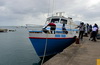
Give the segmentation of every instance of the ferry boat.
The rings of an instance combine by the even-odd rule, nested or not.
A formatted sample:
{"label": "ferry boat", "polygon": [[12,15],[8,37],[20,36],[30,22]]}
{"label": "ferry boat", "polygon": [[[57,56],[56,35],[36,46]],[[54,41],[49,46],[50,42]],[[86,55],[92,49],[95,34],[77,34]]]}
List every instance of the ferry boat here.
{"label": "ferry boat", "polygon": [[[57,16],[52,16],[47,18],[46,23],[44,26],[39,26],[41,27],[37,26],[37,27],[35,26],[34,25],[32,30],[29,30],[29,38],[35,50],[39,57],[43,57],[44,55],[47,56],[59,53],[63,51],[63,50],[74,42],[75,42],[75,40],[78,35],[79,30],[74,28],[77,26],[73,23],[73,22],[72,18],[69,17],[67,18],[61,15],[55,15]],[[51,22],[53,22],[56,26],[56,28],[55,33],[46,33],[43,31],[43,28],[49,24]],[[66,30],[64,30],[68,32],[66,33],[64,33],[63,29],[62,31],[62,26],[65,25]],[[50,28],[49,26],[45,29],[48,30],[50,32]]]}

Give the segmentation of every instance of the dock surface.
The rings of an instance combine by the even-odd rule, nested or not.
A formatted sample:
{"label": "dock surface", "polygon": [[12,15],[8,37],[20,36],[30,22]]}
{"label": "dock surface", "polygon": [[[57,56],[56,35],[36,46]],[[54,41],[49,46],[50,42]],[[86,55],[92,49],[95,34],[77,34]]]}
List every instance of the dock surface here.
{"label": "dock surface", "polygon": [[97,61],[97,59],[100,59],[100,40],[97,40],[97,42],[91,41],[90,41],[88,37],[84,37],[84,40],[80,42],[82,43],[80,44],[76,44],[74,43],[70,46],[63,50],[64,51],[56,55],[52,58],[43,64],[44,65],[96,65]]}

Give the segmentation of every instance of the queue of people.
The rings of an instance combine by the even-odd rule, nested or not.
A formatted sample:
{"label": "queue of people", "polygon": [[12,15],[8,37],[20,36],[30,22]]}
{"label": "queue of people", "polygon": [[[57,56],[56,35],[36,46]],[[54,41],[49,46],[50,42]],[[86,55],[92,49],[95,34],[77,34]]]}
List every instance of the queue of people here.
{"label": "queue of people", "polygon": [[98,33],[98,30],[99,28],[97,24],[94,24],[93,28],[92,26],[92,32],[91,32],[89,40],[94,41],[96,41],[96,37]]}
{"label": "queue of people", "polygon": [[[82,40],[83,40],[83,36],[87,37],[90,36],[89,39],[89,40],[94,41],[96,41],[96,37],[98,33],[98,29],[99,29],[98,25],[95,23],[93,26],[88,24],[89,23],[85,24],[83,23],[85,22],[81,22],[79,26],[76,28],[79,28],[79,39]],[[55,24],[52,22],[50,23],[46,26],[43,28],[43,30],[45,33],[49,33],[49,31],[45,29],[49,26],[50,26],[50,32],[51,34],[55,34],[56,24]],[[63,33],[66,33],[67,35],[68,32],[65,27],[65,23],[64,25],[63,23],[62,28]]]}
{"label": "queue of people", "polygon": [[79,28],[79,39],[82,40],[83,40],[83,36],[88,37],[89,34],[89,37],[90,35],[89,40],[94,41],[96,41],[96,37],[98,33],[98,29],[99,29],[98,25],[95,23],[93,26],[88,24],[84,24],[82,21],[79,26],[76,28]]}

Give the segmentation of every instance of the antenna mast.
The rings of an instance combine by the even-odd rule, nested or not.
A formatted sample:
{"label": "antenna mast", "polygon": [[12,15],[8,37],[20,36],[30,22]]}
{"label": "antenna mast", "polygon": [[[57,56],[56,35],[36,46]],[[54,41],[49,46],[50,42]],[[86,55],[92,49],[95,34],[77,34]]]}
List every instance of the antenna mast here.
{"label": "antenna mast", "polygon": [[51,2],[53,2],[52,9],[52,15],[53,17],[54,9],[54,0]]}
{"label": "antenna mast", "polygon": [[48,9],[48,17],[50,13],[50,0],[48,0],[48,6],[49,4]]}

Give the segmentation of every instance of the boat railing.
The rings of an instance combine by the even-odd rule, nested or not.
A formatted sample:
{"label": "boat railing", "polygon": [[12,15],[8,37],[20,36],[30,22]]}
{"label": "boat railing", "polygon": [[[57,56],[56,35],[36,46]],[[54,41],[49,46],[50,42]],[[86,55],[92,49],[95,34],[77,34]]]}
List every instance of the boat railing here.
{"label": "boat railing", "polygon": [[[51,34],[74,34],[79,33],[79,30],[77,29],[71,29],[69,28],[65,30],[61,30],[63,29],[61,27],[57,27],[55,31],[54,30],[50,30],[50,27],[49,27],[45,29],[43,27],[45,26],[41,25],[33,25],[35,24],[31,25],[33,24],[29,25],[30,24],[26,25],[27,27],[27,31],[28,29],[29,33],[38,33]],[[50,32],[53,31],[53,33]]]}
{"label": "boat railing", "polygon": [[32,30],[37,31],[38,31],[42,30],[43,26],[44,25],[38,25],[30,24],[26,24],[27,30],[30,31],[34,31]]}
{"label": "boat railing", "polygon": [[[37,28],[33,27],[33,28],[29,30],[29,33],[34,33],[38,34],[36,33],[41,34],[70,34],[74,35],[78,33],[79,31],[76,29],[72,29],[60,30],[54,30],[56,31],[52,30],[47,30],[48,29],[43,30],[43,28],[39,28],[41,27]],[[50,32],[52,31],[53,33]]]}
{"label": "boat railing", "polygon": [[[54,31],[49,29],[51,28],[49,27],[45,29],[42,28],[45,26],[41,25],[37,25],[31,24],[26,24],[27,28],[27,30],[31,33],[47,33],[51,34],[51,31]],[[62,34],[60,33],[65,34],[71,33],[69,34],[78,33],[79,33],[79,30],[77,29],[71,29],[69,28],[65,30],[61,30],[63,29],[61,27],[57,27],[55,31],[55,35],[57,33],[58,34]]]}

